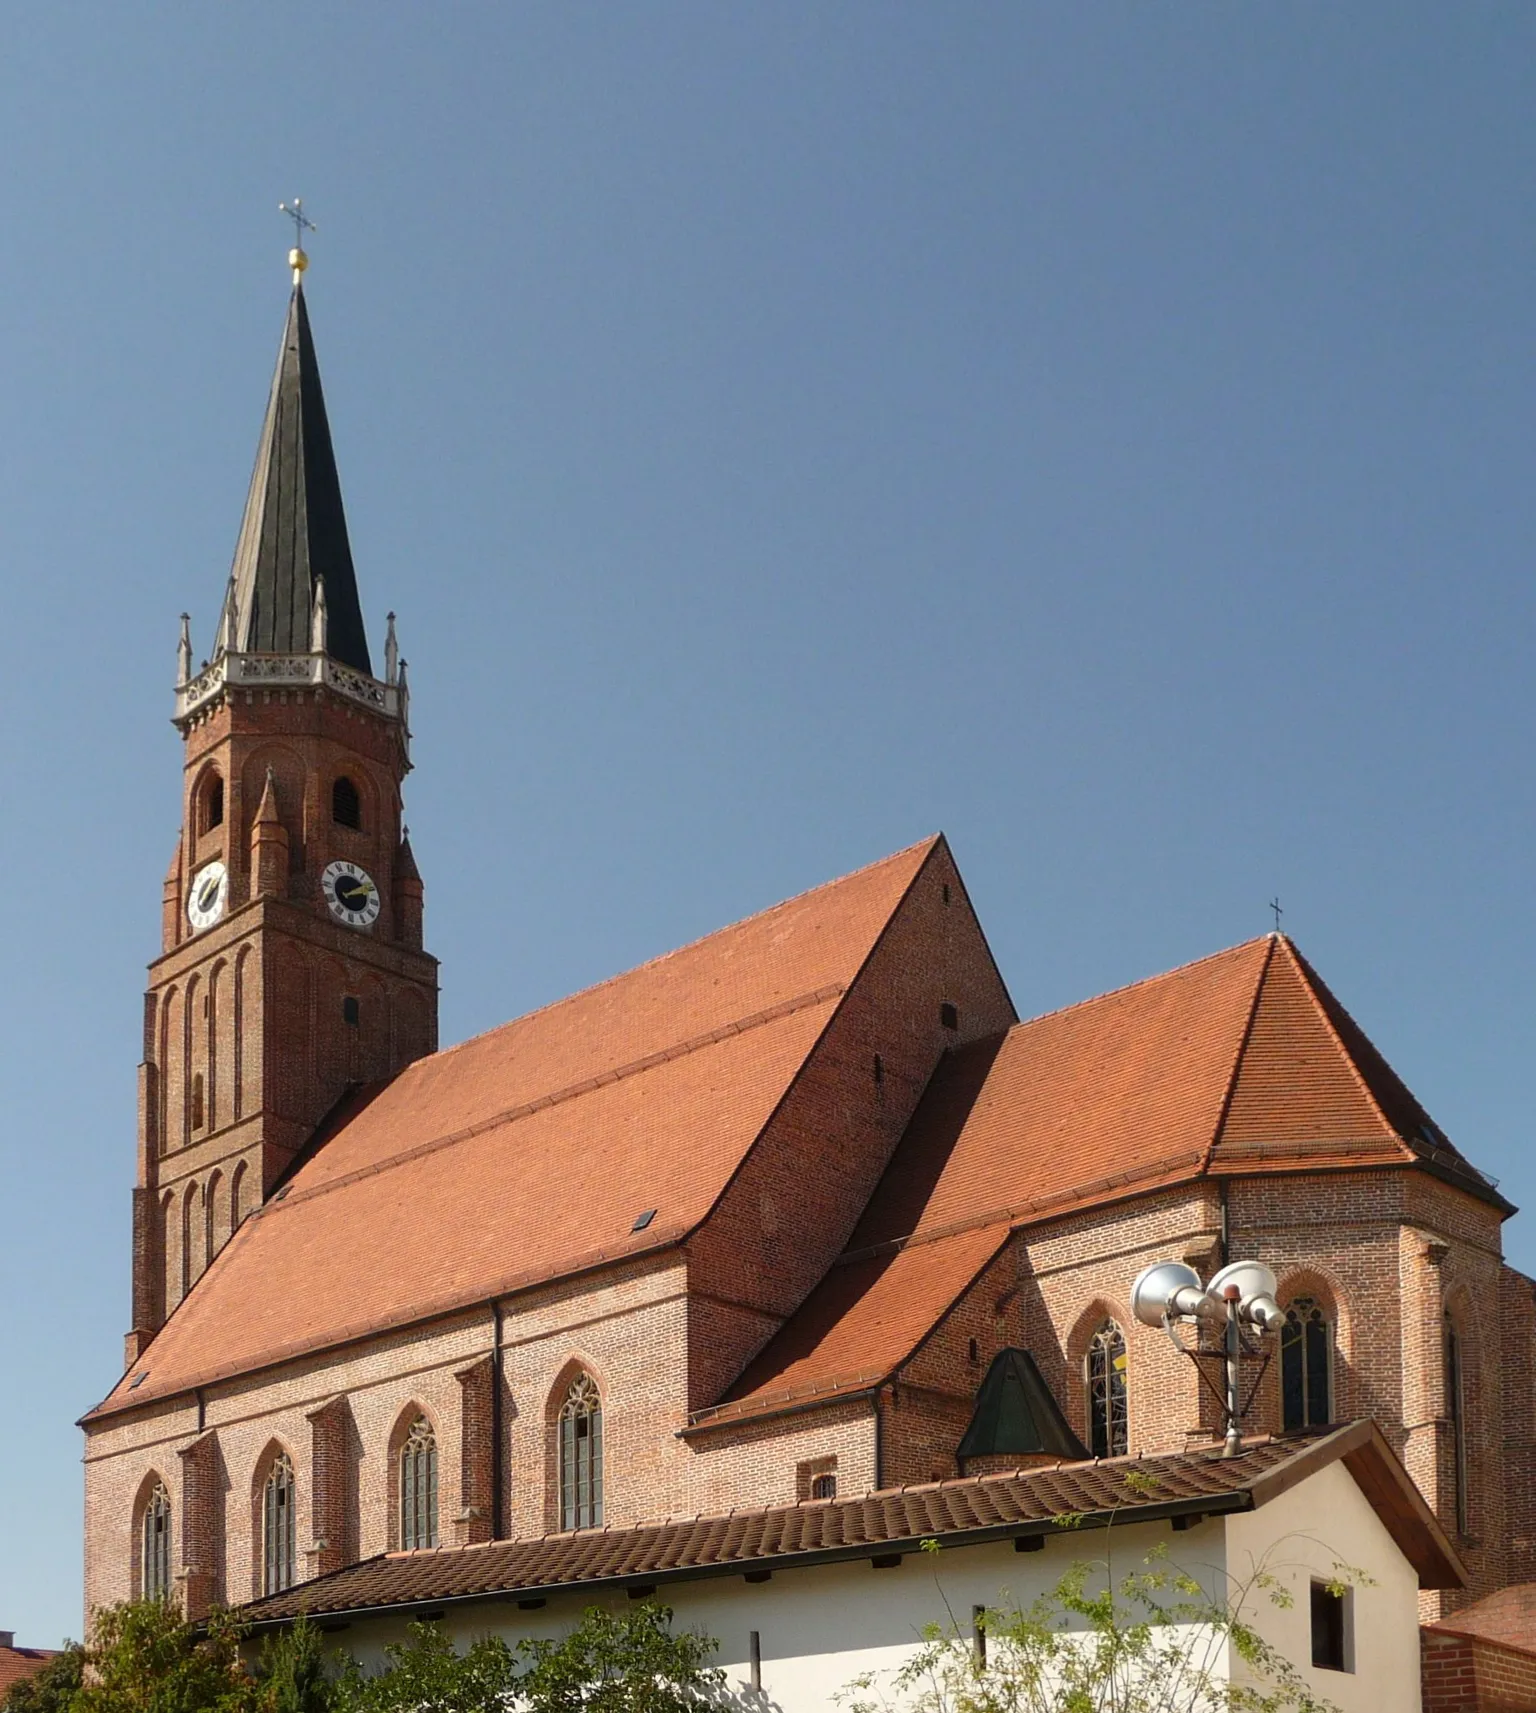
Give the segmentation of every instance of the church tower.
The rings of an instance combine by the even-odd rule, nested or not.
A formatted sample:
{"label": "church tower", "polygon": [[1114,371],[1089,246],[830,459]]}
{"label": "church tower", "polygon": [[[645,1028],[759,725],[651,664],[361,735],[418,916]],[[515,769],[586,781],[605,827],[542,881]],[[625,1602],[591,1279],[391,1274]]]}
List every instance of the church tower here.
{"label": "church tower", "polygon": [[161,956],[150,966],[140,1080],[138,1181],[134,1196],[133,1322],[126,1357],[130,1366],[243,1220],[269,1196],[330,1111],[354,1091],[387,1078],[436,1047],[436,960],[423,951],[423,890],[402,822],[401,784],[410,764],[406,673],[389,615],[382,678],[373,673],[302,282],[306,257],[293,251],[293,288],[236,551],[209,659],[194,671],[189,619],[183,615],[174,719],[184,743],[183,822],[164,888]]}

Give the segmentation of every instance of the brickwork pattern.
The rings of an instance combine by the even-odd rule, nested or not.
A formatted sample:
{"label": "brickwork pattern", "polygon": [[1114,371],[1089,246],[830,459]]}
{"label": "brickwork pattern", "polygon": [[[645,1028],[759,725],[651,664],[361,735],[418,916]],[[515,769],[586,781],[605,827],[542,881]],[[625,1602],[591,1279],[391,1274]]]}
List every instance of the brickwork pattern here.
{"label": "brickwork pattern", "polygon": [[1481,1639],[1421,1630],[1422,1713],[1532,1713],[1536,1708],[1536,1655]]}

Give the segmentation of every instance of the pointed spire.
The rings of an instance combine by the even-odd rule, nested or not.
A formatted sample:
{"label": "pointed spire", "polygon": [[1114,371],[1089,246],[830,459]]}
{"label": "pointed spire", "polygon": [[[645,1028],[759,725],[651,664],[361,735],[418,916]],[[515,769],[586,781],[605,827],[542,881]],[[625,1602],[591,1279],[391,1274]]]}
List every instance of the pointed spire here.
{"label": "pointed spire", "polygon": [[254,824],[258,826],[280,823],[276,799],[276,786],[274,769],[270,765],[266,771],[265,779],[262,795],[259,802]]}
{"label": "pointed spire", "polygon": [[385,683],[392,685],[398,680],[399,654],[396,632],[396,615],[392,611],[387,614],[387,629],[385,647]]}
{"label": "pointed spire", "polygon": [[372,674],[336,465],[301,282],[293,290],[233,566],[224,617],[228,648],[239,652],[310,653],[320,579],[325,580],[325,649],[334,660]]}
{"label": "pointed spire", "polygon": [[187,684],[192,676],[192,649],[190,629],[190,615],[184,612],[180,616],[180,634],[178,648],[178,686]]}

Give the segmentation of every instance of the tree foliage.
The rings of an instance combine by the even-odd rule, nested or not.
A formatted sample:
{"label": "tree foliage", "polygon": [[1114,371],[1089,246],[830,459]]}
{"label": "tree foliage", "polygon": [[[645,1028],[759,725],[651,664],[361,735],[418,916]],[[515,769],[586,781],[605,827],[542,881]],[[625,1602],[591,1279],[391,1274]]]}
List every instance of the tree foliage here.
{"label": "tree foliage", "polygon": [[514,1706],[521,1713],[690,1713],[723,1682],[723,1674],[707,1663],[717,1644],[707,1636],[673,1632],[671,1609],[646,1601],[615,1614],[593,1606],[563,1639],[522,1641],[515,1649],[495,1637],[480,1637],[461,1654],[435,1624],[412,1625],[407,1640],[387,1647],[383,1668],[367,1675],[349,1655],[327,1649],[320,1631],[304,1618],[263,1641],[250,1664],[242,1660],[241,1631],[233,1615],[217,1612],[198,1626],[189,1625],[172,1603],[140,1600],[99,1611],[88,1647],[72,1649],[9,1695],[0,1713],[505,1713]]}
{"label": "tree foliage", "polygon": [[70,1713],[75,1694],[81,1687],[84,1651],[79,1643],[69,1643],[36,1674],[13,1684],[7,1694],[0,1698],[0,1713]]}
{"label": "tree foliage", "polygon": [[[963,1631],[953,1618],[927,1627],[920,1647],[898,1669],[861,1675],[838,1697],[851,1713],[1202,1713],[1337,1713],[1334,1704],[1315,1694],[1295,1666],[1259,1633],[1250,1609],[1261,1600],[1284,1609],[1294,1602],[1285,1578],[1263,1563],[1244,1581],[1230,1580],[1221,1595],[1212,1596],[1197,1579],[1169,1565],[1159,1551],[1127,1575],[1115,1576],[1109,1563],[1075,1563],[1053,1590],[1025,1606],[1006,1602],[976,1614],[975,1631]],[[1338,1566],[1331,1586],[1337,1594],[1363,1574]]]}

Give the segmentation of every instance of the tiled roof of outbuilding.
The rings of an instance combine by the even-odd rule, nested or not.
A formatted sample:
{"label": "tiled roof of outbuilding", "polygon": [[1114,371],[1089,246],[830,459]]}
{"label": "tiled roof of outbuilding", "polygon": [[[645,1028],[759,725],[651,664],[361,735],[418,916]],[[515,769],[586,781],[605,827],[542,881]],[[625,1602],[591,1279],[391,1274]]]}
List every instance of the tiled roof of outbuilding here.
{"label": "tiled roof of outbuilding", "polygon": [[36,1675],[57,1655],[57,1650],[51,1650],[12,1646],[0,1646],[0,1702],[13,1685]]}
{"label": "tiled roof of outbuilding", "polygon": [[1032,1020],[953,1052],[936,1074],[843,1256],[718,1405],[695,1415],[697,1426],[768,1413],[790,1401],[862,1390],[895,1374],[1016,1227],[1203,1175],[1422,1163],[1441,1171],[1469,1192],[1508,1209],[1491,1184],[1465,1162],[1287,938],[1272,934],[1108,994]]}
{"label": "tiled roof of outbuilding", "polygon": [[1001,1536],[1050,1533],[1071,1526],[1252,1509],[1333,1462],[1343,1460],[1428,1587],[1459,1586],[1464,1574],[1454,1551],[1373,1423],[1360,1422],[1320,1435],[1251,1441],[1232,1459],[1215,1447],[1161,1456],[1088,1462],[871,1493],[867,1496],[752,1509],[620,1529],[589,1530],[474,1546],[382,1555],[246,1606],[241,1614],[255,1625],[308,1613],[316,1617],[502,1596],[535,1595],[608,1583],[643,1584],[814,1561],[916,1550],[925,1538],[957,1545]]}
{"label": "tiled roof of outbuilding", "polygon": [[[938,840],[932,839],[491,1032],[418,1062],[350,1114],[277,1195],[240,1227],[131,1372],[93,1415],[124,1408],[291,1356],[482,1301],[517,1286],[676,1243],[704,1217],[767,1121]],[[631,1230],[638,1214],[655,1209],[655,1220],[641,1233]]]}

